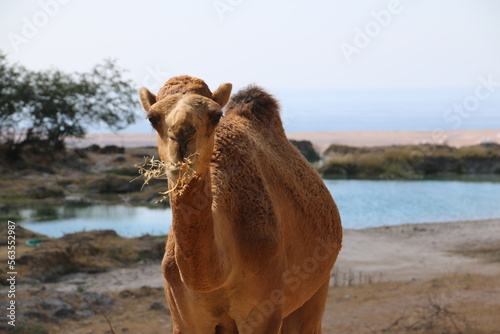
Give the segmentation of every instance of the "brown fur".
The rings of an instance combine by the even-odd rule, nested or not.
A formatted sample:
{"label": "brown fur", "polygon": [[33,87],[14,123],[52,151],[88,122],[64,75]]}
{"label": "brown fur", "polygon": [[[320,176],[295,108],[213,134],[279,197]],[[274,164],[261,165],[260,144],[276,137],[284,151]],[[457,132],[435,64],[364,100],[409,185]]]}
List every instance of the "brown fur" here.
{"label": "brown fur", "polygon": [[[171,310],[175,333],[297,333],[312,334],[321,332],[321,321],[328,289],[329,275],[341,247],[342,231],[338,210],[330,194],[319,176],[287,139],[279,115],[279,106],[274,98],[259,87],[251,86],[235,94],[228,105],[226,113],[217,126],[213,127],[213,108],[224,107],[225,101],[215,103],[207,97],[189,93],[179,99],[179,93],[172,93],[148,108],[148,116],[158,115],[157,129],[160,157],[167,162],[176,162],[181,159],[179,141],[185,128],[193,127],[198,131],[188,141],[187,154],[197,153],[192,168],[197,172],[184,192],[173,191],[170,196],[173,218],[172,230],[169,234],[163,265],[166,295]],[[200,79],[182,79],[188,87],[175,86],[175,92],[189,91],[192,83]],[[213,96],[226,96],[231,86],[222,84]],[[174,170],[168,183],[172,187],[178,175]],[[176,78],[168,81],[179,82]]]}
{"label": "brown fur", "polygon": [[185,94],[189,93],[196,94],[212,99],[212,93],[209,88],[203,80],[184,75],[172,78],[165,83],[160,89],[157,95],[157,99],[161,100],[169,95],[180,94]]}

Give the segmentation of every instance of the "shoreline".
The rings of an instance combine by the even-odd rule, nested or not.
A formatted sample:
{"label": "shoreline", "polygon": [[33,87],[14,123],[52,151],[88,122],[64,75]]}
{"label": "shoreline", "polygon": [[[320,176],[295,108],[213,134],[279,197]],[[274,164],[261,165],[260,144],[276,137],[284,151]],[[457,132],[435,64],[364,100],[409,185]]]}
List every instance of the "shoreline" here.
{"label": "shoreline", "polygon": [[496,218],[478,219],[467,220],[445,221],[424,222],[408,223],[397,224],[395,225],[384,225],[376,227],[351,228],[344,229],[344,231],[355,231],[388,230],[394,228],[403,228],[418,227],[422,226],[427,227],[425,226],[432,227],[433,225],[450,224],[450,225],[457,224],[461,224],[476,223],[487,222],[500,221],[500,217]]}
{"label": "shoreline", "polygon": [[[500,220],[500,217],[494,217],[490,218],[486,218],[454,221],[452,220],[425,222],[417,222],[399,223],[392,225],[385,225],[366,227],[355,228],[349,227],[343,227],[343,231],[375,231],[382,230],[399,229],[417,227],[431,227],[435,225],[452,224],[462,224],[484,222],[495,221]],[[155,237],[163,236],[169,233],[170,228],[164,230],[165,233],[156,234],[152,233],[141,233],[137,235],[127,236],[120,234],[118,230],[114,228],[90,229],[83,228],[75,232],[64,233],[63,235],[71,234],[86,231],[111,230],[117,233],[120,237],[127,238],[135,238],[147,235]],[[43,219],[39,220],[21,220],[17,219],[16,222],[17,223],[24,228],[30,230],[30,228],[25,226],[23,223],[34,224],[44,224]],[[167,212],[168,207],[158,207],[153,210],[165,210],[165,223],[168,221]],[[121,203],[115,203],[111,204],[104,204],[107,206],[128,206],[128,205]],[[129,206],[135,207],[142,207],[151,208],[150,204],[146,205],[133,204]],[[60,237],[45,236],[56,239]],[[35,232],[37,233],[44,234],[43,232]]]}
{"label": "shoreline", "polygon": [[[353,131],[319,132],[287,132],[286,134],[289,139],[300,140],[309,140],[321,153],[332,144],[344,145],[358,147],[366,147],[396,145],[409,145],[426,143],[439,144],[445,144],[454,147],[470,146],[486,142],[490,142],[500,144],[500,129],[466,130],[443,130],[438,129],[434,130],[390,131]],[[91,133],[82,139],[69,139],[69,145],[81,147],[96,144],[103,146],[108,145],[116,145],[126,147],[156,146],[156,134],[152,132],[148,133]]]}

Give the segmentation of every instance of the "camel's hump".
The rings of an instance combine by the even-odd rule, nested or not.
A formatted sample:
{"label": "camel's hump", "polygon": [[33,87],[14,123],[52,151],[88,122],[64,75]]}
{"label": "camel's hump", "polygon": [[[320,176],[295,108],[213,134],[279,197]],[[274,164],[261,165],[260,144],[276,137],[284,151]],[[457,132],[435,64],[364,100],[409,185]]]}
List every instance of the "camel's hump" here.
{"label": "camel's hump", "polygon": [[251,120],[255,120],[260,122],[267,123],[271,121],[275,121],[280,120],[279,107],[278,101],[270,94],[260,87],[255,85],[250,85],[242,89],[232,96],[231,99],[226,108],[226,115],[236,114],[247,118]]}

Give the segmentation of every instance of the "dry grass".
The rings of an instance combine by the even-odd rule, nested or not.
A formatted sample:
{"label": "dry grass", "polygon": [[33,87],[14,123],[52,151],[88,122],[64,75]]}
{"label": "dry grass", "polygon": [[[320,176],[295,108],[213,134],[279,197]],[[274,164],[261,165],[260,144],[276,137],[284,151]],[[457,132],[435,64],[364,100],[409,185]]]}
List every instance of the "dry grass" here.
{"label": "dry grass", "polygon": [[168,179],[168,174],[170,171],[179,170],[180,173],[173,187],[161,193],[162,198],[156,202],[162,202],[168,198],[168,194],[175,191],[180,194],[184,192],[191,180],[193,180],[196,176],[196,172],[192,167],[193,164],[192,159],[193,156],[198,155],[198,153],[194,153],[180,161],[173,163],[166,163],[153,157],[145,157],[143,165],[136,165],[136,167],[140,176],[130,181],[131,182],[140,178],[144,178],[143,186],[148,185],[151,180],[158,179]]}
{"label": "dry grass", "polygon": [[369,284],[378,283],[383,281],[383,274],[379,273],[373,274],[361,272],[362,271],[355,272],[351,270],[345,271],[341,271],[335,266],[330,275],[330,287],[346,287],[358,285],[363,284]]}
{"label": "dry grass", "polygon": [[413,333],[440,334],[444,333],[453,334],[467,334],[480,333],[474,329],[472,324],[464,314],[451,311],[450,306],[445,304],[440,300],[435,297],[428,296],[428,302],[414,308],[414,309],[398,318],[391,324],[385,328],[373,332],[374,334],[403,333]]}
{"label": "dry grass", "polygon": [[462,157],[469,157],[484,158],[488,156],[489,155],[489,151],[487,147],[479,145],[475,145],[477,146],[472,146],[459,148],[456,152],[457,156]]}
{"label": "dry grass", "polygon": [[325,163],[320,172],[327,176],[371,177],[388,178],[418,178],[424,175],[440,173],[462,174],[473,173],[496,173],[500,165],[500,145],[489,145],[485,144],[459,148],[448,147],[450,146],[425,144],[423,145],[393,146],[366,148],[361,148],[332,145],[325,153]]}
{"label": "dry grass", "polygon": [[469,257],[478,258],[484,259],[485,261],[492,262],[500,262],[500,245],[492,245],[488,247],[483,247],[468,249],[462,249],[452,252],[457,254]]}

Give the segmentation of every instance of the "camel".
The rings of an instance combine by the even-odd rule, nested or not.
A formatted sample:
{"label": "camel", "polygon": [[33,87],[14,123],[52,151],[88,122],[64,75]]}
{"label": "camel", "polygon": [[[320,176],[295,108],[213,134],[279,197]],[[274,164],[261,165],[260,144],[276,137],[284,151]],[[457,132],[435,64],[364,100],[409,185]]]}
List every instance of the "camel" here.
{"label": "camel", "polygon": [[[203,80],[188,76],[180,76],[168,80],[156,96],[143,87],[139,90],[140,100],[150,122],[157,133],[159,155],[162,161],[169,164],[168,175],[169,196],[173,219],[162,264],[165,294],[170,309],[174,334],[293,333],[321,333],[321,323],[327,296],[330,274],[341,247],[342,235],[341,221],[335,202],[318,174],[286,137],[280,117],[278,102],[259,86],[250,86],[237,92],[229,101],[232,88],[231,83],[223,83],[212,93]],[[183,187],[178,187],[180,178],[185,179],[189,176]]]}

